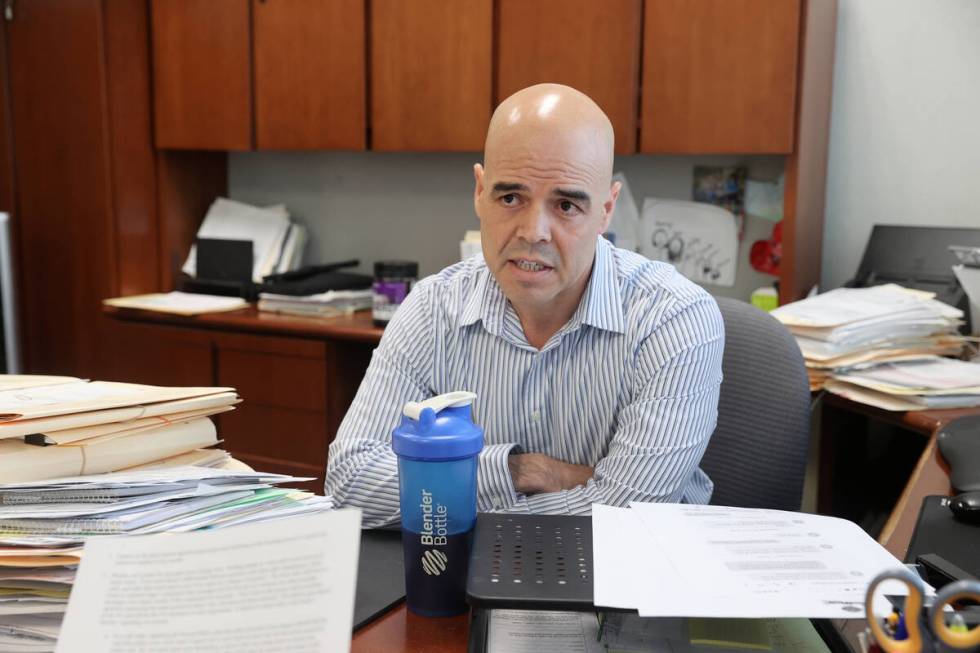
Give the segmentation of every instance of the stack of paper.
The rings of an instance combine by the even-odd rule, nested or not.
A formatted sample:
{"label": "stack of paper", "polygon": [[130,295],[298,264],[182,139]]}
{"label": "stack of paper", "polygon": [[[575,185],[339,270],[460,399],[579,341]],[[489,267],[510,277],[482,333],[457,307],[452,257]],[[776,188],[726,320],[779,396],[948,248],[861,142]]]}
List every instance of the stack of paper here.
{"label": "stack of paper", "polygon": [[209,416],[232,410],[241,401],[233,388],[211,387],[175,388],[63,378],[57,383],[47,383],[48,378],[19,377],[0,381],[0,424],[0,482],[10,483],[106,472],[154,462],[182,455],[208,458],[216,454],[191,453],[218,443],[215,427]]}
{"label": "stack of paper", "polygon": [[[871,579],[884,570],[901,567],[901,563],[853,523],[837,518],[784,511],[693,505],[632,503],[632,509],[593,505],[594,579],[594,602],[597,607],[636,609],[641,617],[769,618],[864,618],[864,594]],[[881,595],[875,601],[876,611],[888,614],[890,607]],[[901,584],[881,588],[890,594],[903,594]]]}
{"label": "stack of paper", "polygon": [[365,290],[331,291],[307,296],[295,296],[265,293],[260,293],[258,307],[260,311],[276,312],[287,314],[329,317],[345,315],[356,311],[371,308],[373,299],[373,290]]}
{"label": "stack of paper", "polygon": [[151,311],[190,316],[208,313],[225,312],[239,310],[248,306],[248,302],[240,297],[232,297],[174,291],[169,293],[157,293],[104,299],[103,304],[109,306]]}
{"label": "stack of paper", "polygon": [[798,342],[807,366],[812,391],[822,388],[833,373],[865,367],[883,362],[924,360],[939,355],[958,355],[963,349],[963,338],[956,332],[964,317],[962,311],[934,299],[933,294],[889,284],[868,288],[842,288],[776,308],[771,314],[789,328]]}
{"label": "stack of paper", "polygon": [[895,411],[973,407],[980,406],[980,363],[936,357],[900,363],[887,363],[864,369],[836,373],[825,383],[828,390],[856,401]]}
{"label": "stack of paper", "polygon": [[[197,238],[243,240],[250,240],[253,244],[253,282],[260,283],[265,276],[297,269],[301,266],[303,253],[309,234],[303,225],[291,222],[289,214],[285,207],[280,205],[267,208],[261,208],[224,198],[217,198],[210,207],[197,233]],[[193,245],[182,270],[190,276],[196,276],[196,249]]]}
{"label": "stack of paper", "polygon": [[330,499],[305,492],[277,488],[273,486],[307,479],[242,470],[187,466],[178,466],[0,485],[0,650],[4,650],[5,637],[18,644],[28,641],[38,644],[33,650],[52,650],[75,576],[75,569],[83,555],[83,545],[89,538],[107,535],[133,535],[182,532],[217,528],[291,516],[324,512],[332,508]]}

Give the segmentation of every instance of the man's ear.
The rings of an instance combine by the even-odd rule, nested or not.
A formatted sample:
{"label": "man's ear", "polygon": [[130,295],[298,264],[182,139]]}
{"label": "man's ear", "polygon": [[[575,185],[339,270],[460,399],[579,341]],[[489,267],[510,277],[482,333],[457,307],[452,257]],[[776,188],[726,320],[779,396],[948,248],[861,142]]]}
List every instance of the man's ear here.
{"label": "man's ear", "polygon": [[480,215],[479,206],[480,197],[484,190],[484,186],[483,181],[485,172],[482,164],[476,163],[473,168],[475,184],[474,193],[474,209],[479,219]]}
{"label": "man's ear", "polygon": [[603,204],[602,210],[603,212],[600,234],[607,231],[615,209],[615,205],[622,186],[621,181],[614,181],[611,186],[608,198]]}

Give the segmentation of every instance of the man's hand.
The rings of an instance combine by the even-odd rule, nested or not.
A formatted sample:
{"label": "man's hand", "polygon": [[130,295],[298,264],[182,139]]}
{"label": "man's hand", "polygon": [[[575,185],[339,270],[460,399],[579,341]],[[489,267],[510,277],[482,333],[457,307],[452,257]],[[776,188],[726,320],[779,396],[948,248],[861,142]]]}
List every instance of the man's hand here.
{"label": "man's hand", "polygon": [[516,491],[526,494],[548,493],[571,489],[586,484],[593,475],[593,468],[589,466],[566,463],[543,454],[532,453],[528,454],[517,454],[509,456],[508,464]]}

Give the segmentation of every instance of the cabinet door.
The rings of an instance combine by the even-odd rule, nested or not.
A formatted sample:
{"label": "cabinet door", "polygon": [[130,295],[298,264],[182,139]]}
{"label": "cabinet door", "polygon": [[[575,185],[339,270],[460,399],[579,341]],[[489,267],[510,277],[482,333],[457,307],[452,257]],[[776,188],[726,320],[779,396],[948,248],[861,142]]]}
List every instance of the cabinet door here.
{"label": "cabinet door", "polygon": [[373,0],[371,7],[371,98],[372,148],[376,150],[477,151],[482,149],[491,110],[491,64],[492,0]]}
{"label": "cabinet door", "polygon": [[590,96],[606,113],[614,125],[617,154],[636,153],[641,16],[641,0],[609,0],[599,3],[589,0],[499,0],[496,102],[529,85],[544,82],[567,84]]}
{"label": "cabinet door", "polygon": [[15,197],[15,230],[25,369],[32,373],[91,375],[96,366],[101,340],[100,300],[112,293],[112,227],[104,92],[106,79],[103,45],[102,3],[98,0],[87,0],[69,3],[16,3],[13,20],[5,24],[9,70],[9,105],[16,176]]}
{"label": "cabinet door", "polygon": [[250,37],[250,15],[249,0],[152,0],[153,79],[155,107],[155,143],[158,148],[236,150],[249,149],[252,145]]}
{"label": "cabinet door", "polygon": [[645,0],[642,95],[641,148],[643,153],[789,153],[793,148],[800,8],[800,0]]}
{"label": "cabinet door", "polygon": [[261,149],[364,149],[366,138],[365,42],[364,0],[253,0],[253,45],[255,88],[256,146]]}
{"label": "cabinet door", "polygon": [[235,411],[219,416],[219,432],[229,453],[262,470],[282,469],[297,474],[317,477],[319,485],[313,484],[321,493],[330,436],[327,430],[328,382],[325,347],[322,341],[226,333],[216,335],[217,356],[216,365],[218,385],[236,387],[244,401]]}

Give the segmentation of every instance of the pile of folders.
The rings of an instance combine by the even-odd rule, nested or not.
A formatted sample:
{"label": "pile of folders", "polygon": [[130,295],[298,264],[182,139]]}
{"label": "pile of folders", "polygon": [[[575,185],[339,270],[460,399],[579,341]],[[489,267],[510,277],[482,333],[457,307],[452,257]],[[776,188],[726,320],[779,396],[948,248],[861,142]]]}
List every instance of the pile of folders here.
{"label": "pile of folders", "polygon": [[331,499],[279,486],[309,479],[253,471],[221,450],[207,448],[220,442],[210,416],[233,409],[241,401],[233,388],[172,388],[82,380],[64,377],[0,376],[0,651],[53,651],[85,541],[90,537],[195,531],[332,509]]}

